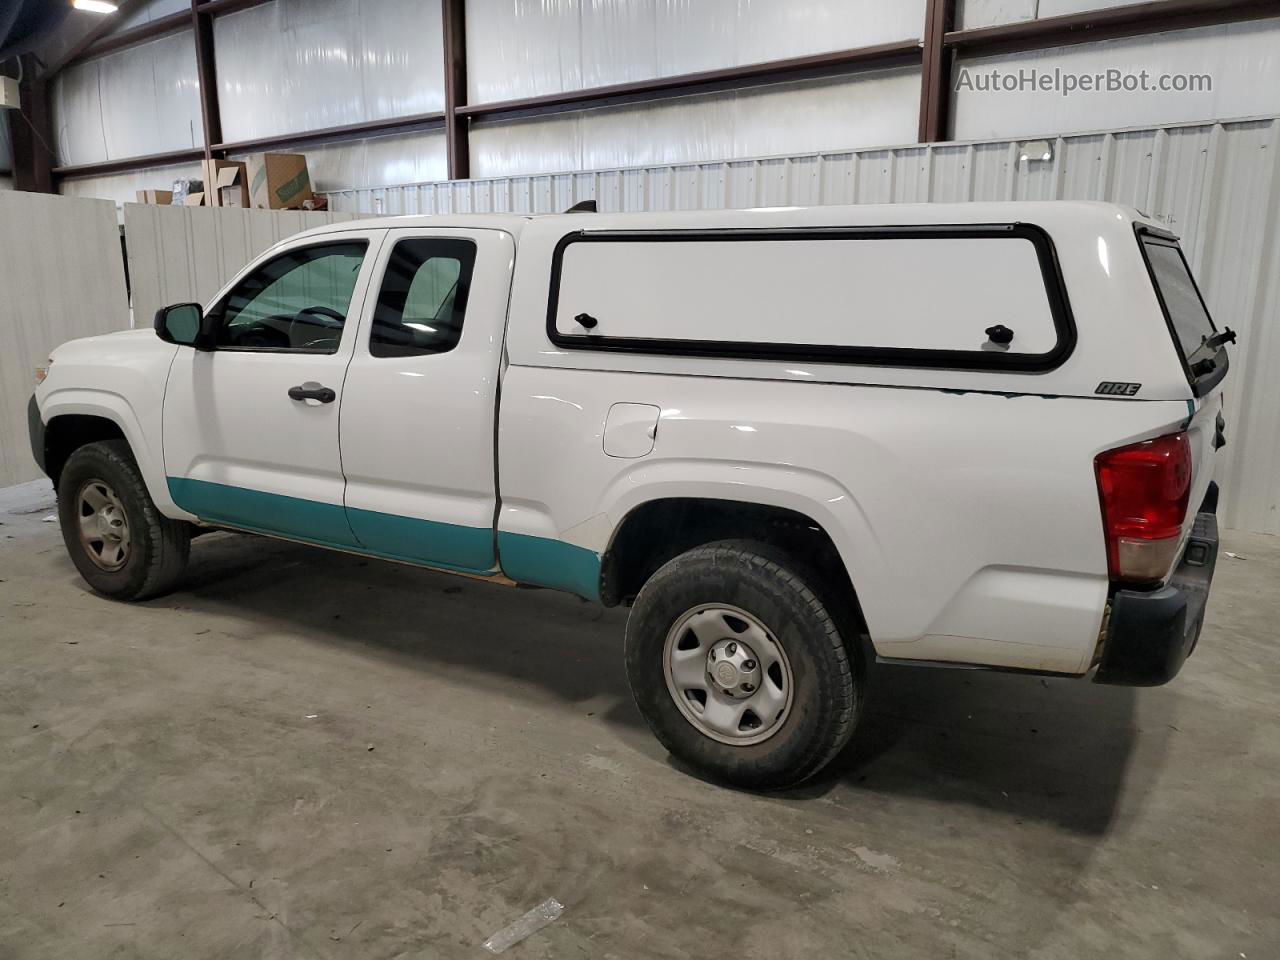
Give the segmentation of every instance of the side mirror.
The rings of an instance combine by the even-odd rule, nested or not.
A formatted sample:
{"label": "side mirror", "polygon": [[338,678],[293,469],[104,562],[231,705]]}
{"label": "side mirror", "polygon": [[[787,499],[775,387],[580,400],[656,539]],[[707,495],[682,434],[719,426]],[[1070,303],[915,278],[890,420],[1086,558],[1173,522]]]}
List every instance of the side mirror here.
{"label": "side mirror", "polygon": [[164,341],[178,345],[195,346],[200,339],[203,315],[200,305],[192,303],[184,303],[164,307],[158,310],[155,316],[154,325],[157,336]]}

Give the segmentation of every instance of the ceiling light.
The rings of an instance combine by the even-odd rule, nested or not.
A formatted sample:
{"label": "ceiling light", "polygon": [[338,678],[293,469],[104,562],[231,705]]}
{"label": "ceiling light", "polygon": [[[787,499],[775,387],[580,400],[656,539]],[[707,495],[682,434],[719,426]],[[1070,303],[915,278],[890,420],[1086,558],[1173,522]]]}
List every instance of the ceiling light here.
{"label": "ceiling light", "polygon": [[101,14],[111,14],[116,13],[118,9],[117,4],[108,0],[73,0],[73,7],[79,10]]}

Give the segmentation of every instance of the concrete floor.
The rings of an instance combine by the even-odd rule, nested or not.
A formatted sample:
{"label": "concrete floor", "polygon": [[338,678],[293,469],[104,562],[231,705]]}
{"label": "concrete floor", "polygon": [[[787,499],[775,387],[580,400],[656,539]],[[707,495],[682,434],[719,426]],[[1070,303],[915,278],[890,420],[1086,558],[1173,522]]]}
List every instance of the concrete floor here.
{"label": "concrete floor", "polygon": [[859,744],[823,781],[784,796],[753,796],[711,786],[674,767],[639,719],[626,690],[620,651],[624,615],[549,592],[508,589],[261,539],[215,534],[197,541],[186,589],[134,607],[90,595],[64,554],[46,487],[27,485],[0,496],[0,958],[436,958],[484,956],[483,940],[550,896],[565,904],[564,916],[509,951],[509,957],[1030,958],[1270,958],[1280,953],[1280,683],[1280,538],[1228,536],[1200,650],[1172,686],[1138,691],[1067,681],[909,668],[879,668]]}

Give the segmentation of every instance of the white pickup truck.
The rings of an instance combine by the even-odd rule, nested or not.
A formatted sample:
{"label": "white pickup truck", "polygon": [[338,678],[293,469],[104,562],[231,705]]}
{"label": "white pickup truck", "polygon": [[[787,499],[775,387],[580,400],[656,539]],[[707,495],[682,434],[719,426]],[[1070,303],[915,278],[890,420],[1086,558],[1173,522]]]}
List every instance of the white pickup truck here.
{"label": "white pickup truck", "polygon": [[603,215],[408,217],[339,223],[284,240],[241,271],[208,305],[182,304],[158,311],[155,327],[72,342],[55,350],[29,411],[34,456],[57,486],[62,533],[74,564],[96,592],[123,600],[154,596],[180,582],[193,534],[203,527],[245,531],[509,583],[555,587],[607,605],[632,605],[625,646],[627,674],[641,713],[670,752],[716,779],[751,787],[786,786],[813,775],[847,743],[857,723],[867,658],[1038,672],[1149,686],[1170,680],[1197,641],[1217,551],[1215,453],[1225,443],[1221,390],[1232,332],[1216,330],[1174,237],[1130,208],[1088,203],[971,203]]}

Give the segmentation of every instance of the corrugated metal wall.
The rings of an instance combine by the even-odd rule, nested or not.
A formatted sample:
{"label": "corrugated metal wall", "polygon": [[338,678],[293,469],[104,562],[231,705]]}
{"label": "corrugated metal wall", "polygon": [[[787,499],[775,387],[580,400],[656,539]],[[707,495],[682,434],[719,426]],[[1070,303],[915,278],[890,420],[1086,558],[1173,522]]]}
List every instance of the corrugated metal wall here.
{"label": "corrugated metal wall", "polygon": [[158,307],[181,302],[207,302],[232,275],[257,255],[280,240],[307,229],[356,217],[350,213],[287,211],[129,204],[123,206],[135,325],[150,325]]}
{"label": "corrugated metal wall", "polygon": [[1182,237],[1216,318],[1241,333],[1227,396],[1230,432],[1224,488],[1225,520],[1231,527],[1280,534],[1280,316],[1280,119],[1269,119],[1104,132],[1051,139],[1052,161],[1021,161],[1021,142],[1007,140],[860,150],[709,163],[663,165],[345,191],[329,194],[333,209],[360,213],[556,212],[584,199],[596,199],[602,210],[662,210],[818,204],[1019,199],[1095,199],[1131,204],[1169,223]]}
{"label": "corrugated metal wall", "polygon": [[0,191],[0,290],[6,293],[0,297],[0,486],[36,479],[40,474],[30,454],[26,408],[34,386],[34,369],[46,360],[52,348],[68,340],[128,328],[129,320],[122,254],[115,205],[109,201],[74,199],[24,192]]}

